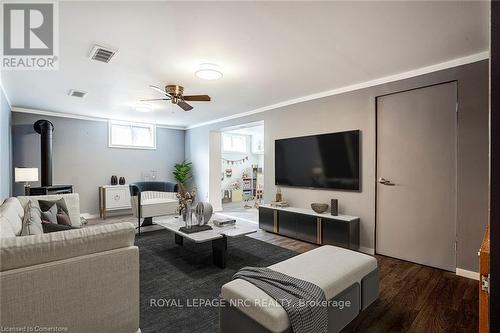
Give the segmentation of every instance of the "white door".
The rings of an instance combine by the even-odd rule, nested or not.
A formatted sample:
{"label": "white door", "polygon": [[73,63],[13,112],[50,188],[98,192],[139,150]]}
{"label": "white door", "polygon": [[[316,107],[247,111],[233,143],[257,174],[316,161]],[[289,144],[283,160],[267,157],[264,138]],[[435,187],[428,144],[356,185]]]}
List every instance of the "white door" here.
{"label": "white door", "polygon": [[383,96],[377,98],[377,210],[376,233],[376,253],[455,272],[456,168],[456,131],[457,87],[456,81]]}

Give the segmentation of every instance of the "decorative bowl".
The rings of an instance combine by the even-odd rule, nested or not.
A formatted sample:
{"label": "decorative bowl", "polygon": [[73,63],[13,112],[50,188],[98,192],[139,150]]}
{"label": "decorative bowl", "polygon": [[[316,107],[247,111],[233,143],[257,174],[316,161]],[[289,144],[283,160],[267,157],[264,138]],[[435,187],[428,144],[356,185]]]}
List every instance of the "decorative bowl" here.
{"label": "decorative bowl", "polygon": [[319,214],[323,213],[327,211],[329,207],[329,205],[324,203],[312,203],[311,206],[312,210]]}

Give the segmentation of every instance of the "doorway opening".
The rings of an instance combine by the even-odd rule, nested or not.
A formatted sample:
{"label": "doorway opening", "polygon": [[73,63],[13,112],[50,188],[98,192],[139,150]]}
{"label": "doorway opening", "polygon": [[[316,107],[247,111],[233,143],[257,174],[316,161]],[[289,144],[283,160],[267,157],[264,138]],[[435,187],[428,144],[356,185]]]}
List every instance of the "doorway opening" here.
{"label": "doorway opening", "polygon": [[258,208],[262,201],[264,190],[264,123],[258,122],[221,130],[221,167],[220,174],[221,184],[220,188],[221,194],[222,214],[229,217],[243,219],[251,222],[258,223]]}

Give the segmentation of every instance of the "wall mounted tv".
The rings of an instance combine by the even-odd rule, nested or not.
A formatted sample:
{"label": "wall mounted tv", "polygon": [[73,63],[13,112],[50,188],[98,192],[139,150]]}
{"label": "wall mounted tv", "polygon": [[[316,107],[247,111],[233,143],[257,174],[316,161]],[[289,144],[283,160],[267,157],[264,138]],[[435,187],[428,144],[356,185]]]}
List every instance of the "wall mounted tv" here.
{"label": "wall mounted tv", "polygon": [[360,191],[360,130],[342,132],[308,136],[275,140],[275,184],[282,186],[349,190]]}

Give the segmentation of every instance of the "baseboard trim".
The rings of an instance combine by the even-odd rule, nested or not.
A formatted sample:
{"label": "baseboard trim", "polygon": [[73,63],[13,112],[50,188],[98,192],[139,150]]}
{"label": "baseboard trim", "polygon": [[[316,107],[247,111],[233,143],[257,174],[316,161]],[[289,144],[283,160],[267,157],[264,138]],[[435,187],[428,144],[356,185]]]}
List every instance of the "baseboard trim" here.
{"label": "baseboard trim", "polygon": [[479,273],[477,272],[467,270],[459,268],[456,268],[456,275],[479,281]]}

